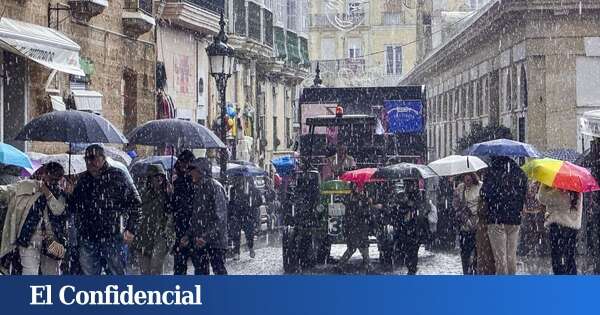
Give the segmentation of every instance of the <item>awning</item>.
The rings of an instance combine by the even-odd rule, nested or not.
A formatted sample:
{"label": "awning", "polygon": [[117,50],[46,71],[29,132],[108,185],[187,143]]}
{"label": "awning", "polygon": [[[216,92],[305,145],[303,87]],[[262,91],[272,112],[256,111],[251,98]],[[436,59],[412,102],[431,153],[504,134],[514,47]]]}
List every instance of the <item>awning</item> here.
{"label": "awning", "polygon": [[103,95],[99,92],[87,90],[72,90],[73,99],[77,110],[94,112],[95,113],[102,113],[102,99]]}
{"label": "awning", "polygon": [[38,25],[14,20],[4,17],[0,19],[0,48],[6,49],[14,53],[30,59],[49,68],[62,72],[80,76],[86,75],[82,70],[79,63],[79,56],[80,46],[62,33],[56,30]]}
{"label": "awning", "polygon": [[580,120],[580,132],[583,134],[595,137],[600,137],[600,110],[591,111],[585,112]]}
{"label": "awning", "polygon": [[65,104],[63,99],[62,96],[58,96],[52,95],[50,97],[53,110],[56,111],[65,111],[66,109],[66,104]]}

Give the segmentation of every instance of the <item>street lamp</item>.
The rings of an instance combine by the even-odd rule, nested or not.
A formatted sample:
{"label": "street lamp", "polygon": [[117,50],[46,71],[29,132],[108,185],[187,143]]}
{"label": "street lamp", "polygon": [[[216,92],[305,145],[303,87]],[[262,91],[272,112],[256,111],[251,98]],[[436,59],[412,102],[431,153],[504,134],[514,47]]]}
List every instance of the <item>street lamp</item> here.
{"label": "street lamp", "polygon": [[[221,108],[221,112],[220,137],[223,143],[227,143],[227,126],[224,119],[227,117],[226,108],[226,89],[228,77],[231,77],[235,60],[234,59],[234,49],[227,44],[228,38],[225,32],[225,24],[223,11],[221,11],[220,22],[220,31],[214,38],[214,42],[207,47],[206,51],[209,58],[211,76],[215,79],[220,98]],[[222,182],[226,183],[226,173],[228,154],[226,149],[222,149],[220,157],[220,174]]]}

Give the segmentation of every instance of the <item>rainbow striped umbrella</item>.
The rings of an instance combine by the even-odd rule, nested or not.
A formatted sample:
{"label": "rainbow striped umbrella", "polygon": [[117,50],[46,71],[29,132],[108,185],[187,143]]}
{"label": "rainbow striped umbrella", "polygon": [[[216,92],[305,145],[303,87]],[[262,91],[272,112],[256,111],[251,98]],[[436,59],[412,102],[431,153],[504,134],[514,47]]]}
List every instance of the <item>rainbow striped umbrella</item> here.
{"label": "rainbow striped umbrella", "polygon": [[553,159],[545,158],[532,160],[526,163],[522,168],[529,178],[537,181],[554,188],[577,192],[588,192],[600,190],[600,187],[595,179],[587,169],[573,164],[569,162]]}

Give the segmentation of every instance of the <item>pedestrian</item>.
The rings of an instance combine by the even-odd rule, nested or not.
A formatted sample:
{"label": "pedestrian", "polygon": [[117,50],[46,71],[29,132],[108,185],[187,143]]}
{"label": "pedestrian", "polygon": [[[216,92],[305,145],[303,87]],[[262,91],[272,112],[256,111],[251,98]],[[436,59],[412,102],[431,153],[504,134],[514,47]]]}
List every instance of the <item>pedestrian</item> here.
{"label": "pedestrian", "polygon": [[253,177],[248,177],[240,176],[238,177],[233,177],[229,207],[229,226],[234,248],[234,260],[240,260],[241,234],[242,230],[244,233],[250,258],[255,258],[254,241],[256,226],[259,219],[259,209],[262,199],[261,193],[253,184]]}
{"label": "pedestrian", "polygon": [[191,257],[197,274],[209,275],[209,263],[215,275],[226,275],[227,271],[225,265],[225,257],[228,245],[227,234],[227,199],[225,190],[221,184],[211,177],[212,173],[212,169],[211,164],[208,159],[201,158],[193,161],[189,166],[190,172],[194,186],[194,191],[192,205],[192,211],[189,224],[189,228],[182,241],[182,246],[189,248]]}
{"label": "pedestrian", "polygon": [[[22,270],[19,259],[17,251],[13,251],[12,253],[8,254],[0,259],[0,274],[3,273],[20,274]],[[0,165],[0,185],[9,185],[14,184],[21,180],[19,176],[21,172],[19,167],[14,166],[10,165]],[[2,230],[8,209],[8,204],[0,201],[0,238],[2,234]]]}
{"label": "pedestrian", "polygon": [[486,208],[486,222],[491,246],[495,262],[496,274],[500,275],[507,274],[515,275],[517,260],[516,254],[519,236],[519,230],[521,222],[521,216],[527,190],[527,177],[515,161],[508,157],[495,156],[491,159],[484,182],[481,188],[481,196]]}
{"label": "pedestrian", "polygon": [[419,188],[418,179],[404,179],[404,192],[398,195],[395,202],[396,214],[396,218],[394,244],[396,255],[396,260],[407,267],[408,270],[407,275],[415,275],[417,272],[418,258],[418,252],[422,238],[420,231],[420,216],[423,215],[425,204],[424,198]]}
{"label": "pedestrian", "polygon": [[66,196],[61,185],[64,175],[64,170],[62,166],[54,161],[43,165],[40,174],[41,180],[25,180],[12,185],[0,186],[0,199],[8,205],[8,209],[2,235],[2,242],[0,248],[0,258],[17,250],[20,258],[23,275],[58,275],[60,263],[65,254],[65,210]]}
{"label": "pedestrian", "polygon": [[[175,179],[173,182],[173,194],[171,200],[171,205],[169,208],[173,214],[175,234],[175,241],[172,252],[174,257],[174,274],[179,275],[185,275],[187,272],[187,264],[191,253],[188,246],[189,240],[186,234],[189,228],[189,224],[192,211],[192,203],[195,192],[189,169],[190,164],[195,158],[194,154],[188,150],[183,150],[178,156],[177,161],[174,166],[175,170]],[[195,273],[200,274],[201,270],[196,270]]]}
{"label": "pedestrian", "polygon": [[338,266],[341,270],[345,267],[349,260],[358,248],[363,260],[362,266],[365,273],[369,273],[372,269],[369,254],[369,237],[371,225],[370,210],[368,201],[364,191],[358,191],[354,190],[350,198],[351,198],[346,211],[343,231],[346,239],[347,248],[338,262]]}
{"label": "pedestrian", "polygon": [[453,200],[453,208],[456,212],[455,216],[460,229],[459,235],[461,259],[463,271],[463,275],[474,275],[476,270],[476,234],[478,223],[478,211],[481,204],[480,191],[482,185],[476,173],[467,173],[462,176],[462,181],[455,190]]}
{"label": "pedestrian", "polygon": [[531,255],[545,255],[549,253],[548,248],[547,235],[544,226],[544,220],[545,206],[538,201],[537,196],[540,187],[540,183],[535,181],[530,181],[526,196],[520,233],[520,239],[518,251],[520,256]]}
{"label": "pedestrian", "polygon": [[541,184],[537,196],[538,200],[546,207],[546,212],[544,226],[549,229],[549,234],[551,249],[551,258],[553,273],[556,275],[577,275],[577,269],[575,257],[576,253],[577,235],[582,223],[582,207],[583,193],[571,192],[557,189]]}
{"label": "pedestrian", "polygon": [[[75,224],[78,235],[79,259],[83,275],[100,275],[104,269],[105,274],[118,275],[125,275],[126,253],[124,248],[133,241],[138,228],[141,211],[141,202],[139,194],[134,185],[128,180],[124,171],[109,165],[107,162],[103,147],[94,143],[86,148],[84,157],[87,169],[80,177],[69,201],[68,210],[75,214]],[[121,217],[127,218],[123,231],[121,225]]]}
{"label": "pedestrian", "polygon": [[141,274],[146,275],[159,275],[163,273],[163,265],[169,251],[168,248],[174,237],[172,228],[171,211],[166,208],[170,205],[171,191],[167,178],[167,174],[161,164],[152,164],[147,167],[145,185],[141,191],[142,207],[142,213],[140,225],[136,238],[134,241],[133,246],[139,262]]}

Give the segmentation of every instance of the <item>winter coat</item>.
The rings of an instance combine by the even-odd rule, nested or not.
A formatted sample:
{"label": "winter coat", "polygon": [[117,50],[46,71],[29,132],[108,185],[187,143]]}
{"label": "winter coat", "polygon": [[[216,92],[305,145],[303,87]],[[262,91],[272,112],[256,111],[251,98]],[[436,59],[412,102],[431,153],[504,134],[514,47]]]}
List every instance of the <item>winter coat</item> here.
{"label": "winter coat", "polygon": [[134,185],[128,180],[125,173],[119,169],[105,164],[98,177],[94,177],[87,171],[82,174],[79,179],[72,195],[68,202],[68,208],[75,216],[75,223],[78,233],[79,239],[98,242],[103,239],[112,240],[119,239],[121,231],[120,220],[121,215],[127,215],[125,230],[135,235],[138,229],[141,212],[141,200],[138,192]]}
{"label": "winter coat", "polygon": [[170,207],[168,209],[173,213],[174,226],[176,239],[179,240],[187,233],[192,212],[192,204],[194,195],[196,192],[190,176],[181,176],[176,178],[173,184],[173,193],[171,197]]}
{"label": "winter coat", "polygon": [[228,247],[227,230],[227,205],[228,201],[223,186],[217,181],[211,178],[206,178],[194,186],[195,191],[192,202],[192,212],[190,218],[188,230],[186,234],[192,241],[195,238],[202,238],[206,242],[208,247],[225,249]]}
{"label": "winter coat", "polygon": [[571,193],[569,192],[551,188],[545,185],[540,185],[537,197],[541,204],[545,205],[546,209],[544,226],[547,228],[552,224],[556,224],[578,230],[581,228],[582,222],[582,212],[583,194],[579,193],[577,205],[576,207],[572,207],[571,202]]}
{"label": "winter coat", "polygon": [[[23,234],[31,235],[35,232],[29,229],[36,229],[39,225],[39,220],[33,225],[29,225],[26,232],[23,229],[30,216],[30,211],[39,198],[45,198],[40,189],[42,182],[35,180],[25,180],[16,184],[4,186],[0,186],[0,202],[8,203],[8,209],[2,233],[2,241],[0,247],[0,257],[2,257],[16,248],[16,242],[18,237]],[[53,227],[56,237],[61,237],[61,229],[54,217],[63,215],[65,208],[65,198],[61,196],[57,199],[53,195],[46,203],[48,210],[48,215]]]}
{"label": "winter coat", "polygon": [[371,221],[368,202],[363,196],[357,195],[353,195],[351,202],[346,208],[346,212],[344,220],[344,229],[347,245],[354,248],[362,248],[368,246],[368,239],[370,231],[370,225]]}
{"label": "winter coat", "polygon": [[262,192],[253,185],[250,178],[238,178],[236,183],[233,186],[230,193],[230,211],[229,215],[230,219],[242,222],[258,222],[259,208],[263,202],[263,197]]}
{"label": "winter coat", "polygon": [[527,191],[527,177],[518,165],[512,159],[505,157],[493,157],[486,174],[485,179],[481,188],[481,195],[485,208],[485,224],[496,224],[521,225],[521,215]]}
{"label": "winter coat", "polygon": [[160,240],[166,240],[170,244],[173,240],[173,233],[171,215],[172,211],[169,210],[171,195],[164,191],[160,192],[153,191],[149,188],[145,188],[142,192],[142,211],[140,225],[133,244],[134,248],[142,253],[149,252],[151,253],[156,243]]}
{"label": "winter coat", "polygon": [[459,222],[461,231],[465,231],[470,232],[475,230],[478,222],[478,212],[481,198],[480,195],[480,191],[482,184],[478,183],[467,188],[463,182],[456,187],[453,199],[453,208],[457,212],[457,216],[461,222]]}

